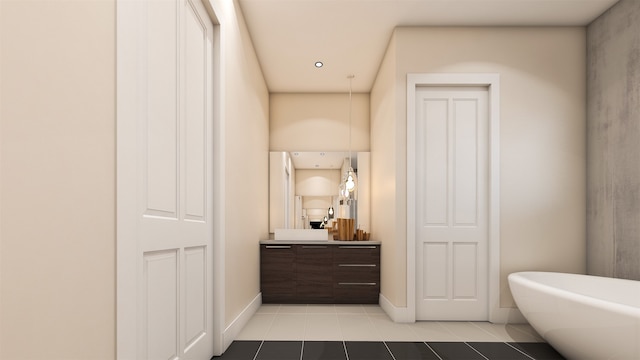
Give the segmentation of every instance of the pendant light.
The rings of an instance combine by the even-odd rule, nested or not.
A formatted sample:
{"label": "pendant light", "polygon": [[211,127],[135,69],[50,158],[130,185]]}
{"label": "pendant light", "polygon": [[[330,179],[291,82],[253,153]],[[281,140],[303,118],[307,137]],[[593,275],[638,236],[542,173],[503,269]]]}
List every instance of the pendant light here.
{"label": "pendant light", "polygon": [[341,195],[347,197],[356,190],[357,186],[357,177],[352,165],[351,139],[352,141],[352,81],[355,76],[353,75],[348,75],[347,77],[349,80],[349,165],[348,169],[345,173],[343,184],[344,186],[344,191],[341,185]]}

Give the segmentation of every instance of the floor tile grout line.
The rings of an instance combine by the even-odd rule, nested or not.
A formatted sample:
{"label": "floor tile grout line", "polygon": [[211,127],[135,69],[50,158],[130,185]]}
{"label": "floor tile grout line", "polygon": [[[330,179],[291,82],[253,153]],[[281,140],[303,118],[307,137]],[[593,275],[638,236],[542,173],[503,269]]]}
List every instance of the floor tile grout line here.
{"label": "floor tile grout line", "polygon": [[300,356],[300,360],[303,360],[304,349],[305,341],[303,340],[301,345]]}
{"label": "floor tile grout line", "polygon": [[345,354],[346,360],[349,360],[348,352],[346,346],[346,341],[342,340],[344,341],[342,341]]}
{"label": "floor tile grout line", "polygon": [[277,306],[273,306],[276,308],[273,313],[262,313],[265,314],[269,314],[278,315],[279,311],[280,311],[281,305],[278,304]]}
{"label": "floor tile grout line", "polygon": [[[342,325],[340,321],[340,314],[339,316],[336,312],[336,320],[338,324],[338,329],[340,333],[340,340],[341,338],[344,344],[345,339],[346,340]],[[345,348],[345,355],[346,353],[346,346]],[[347,355],[347,360],[348,360],[348,356]]]}
{"label": "floor tile grout line", "polygon": [[[380,328],[376,324],[373,320],[370,314],[367,314],[367,318],[372,327],[375,329],[378,336],[380,340],[384,342],[384,337]],[[385,342],[385,346],[386,348],[386,344]],[[366,311],[365,312],[366,314]]]}
{"label": "floor tile grout line", "polygon": [[279,310],[278,308],[278,313],[275,314],[272,319],[266,331],[263,335],[263,342],[267,339],[278,317]]}
{"label": "floor tile grout line", "polygon": [[461,337],[448,327],[447,327],[443,321],[435,321],[435,323],[439,326],[449,335],[450,335],[458,341],[465,341],[465,340],[461,338]]}
{"label": "floor tile grout line", "polygon": [[[376,332],[378,336],[379,340],[384,342],[384,338],[381,330],[380,329],[373,320],[369,314],[367,314],[367,320],[368,320],[370,325]],[[385,345],[386,347],[386,344]]]}
{"label": "floor tile grout line", "polygon": [[504,325],[508,326],[518,332],[526,335],[531,338],[536,339],[540,339],[544,340],[537,332],[529,323],[521,324],[523,325],[528,325],[534,332],[534,334],[532,334],[517,327],[512,325],[519,325],[517,324],[506,324]]}
{"label": "floor tile grout line", "polygon": [[[420,341],[426,342],[428,340],[420,340],[424,338],[418,331],[418,326],[409,326],[409,327],[416,337],[416,340],[417,338],[419,342]],[[414,324],[416,324],[415,322]]]}
{"label": "floor tile grout line", "polygon": [[[467,323],[485,333],[489,335],[497,341],[499,342],[503,342],[506,340],[501,338],[500,338],[495,334],[487,330],[480,326],[475,322],[467,322]],[[488,323],[491,324],[493,323]]]}
{"label": "floor tile grout line", "polygon": [[397,360],[396,359],[393,353],[390,349],[385,341],[383,341],[383,343],[385,347],[391,356],[393,360]]}
{"label": "floor tile grout line", "polygon": [[519,349],[511,344],[507,342],[505,342],[506,345],[512,348],[521,353],[530,359],[535,360],[535,358],[534,358],[527,353]]}
{"label": "floor tile grout line", "polygon": [[437,359],[443,360],[441,356],[429,345],[427,341],[422,342],[439,358]]}
{"label": "floor tile grout line", "polygon": [[489,360],[491,360],[485,356],[481,352],[476,349],[466,341],[464,341],[464,345],[465,344],[468,346],[474,351],[484,358],[484,359]]}
{"label": "floor tile grout line", "polygon": [[[502,343],[524,355],[530,359],[535,360],[535,358],[530,355],[522,350],[514,346],[510,343],[505,341],[496,341],[495,343]],[[490,359],[477,349],[468,341],[457,341],[452,343],[457,343],[464,344],[480,355],[483,359],[490,360]],[[391,356],[393,360],[396,360],[395,356],[389,347],[387,342],[394,342],[392,341],[370,341],[373,342],[382,343],[385,347]],[[430,346],[429,341],[416,342],[419,343],[423,343],[432,353],[436,355],[438,359],[443,360],[441,356]],[[268,340],[261,340],[258,348],[255,354],[252,359],[257,360],[258,357],[263,346]],[[349,360],[348,350],[346,344],[349,341],[343,340],[339,342],[342,343],[346,359]],[[300,360],[303,360],[305,342],[308,340],[301,340]],[[277,339],[272,341],[278,341]],[[290,340],[293,341],[298,341],[296,340]]]}
{"label": "floor tile grout line", "polygon": [[253,360],[256,360],[261,349],[265,341],[263,340],[262,340],[259,347],[258,348],[253,358]]}
{"label": "floor tile grout line", "polygon": [[[302,346],[304,349],[304,340],[308,339],[307,338],[307,333],[308,325],[309,321],[307,312],[305,311],[303,335],[302,336],[303,340],[303,344]],[[299,360],[302,360],[302,352],[301,355],[301,359]],[[308,306],[306,310],[308,311]]]}
{"label": "floor tile grout line", "polygon": [[[346,316],[362,316],[367,319],[367,323],[373,325],[374,334],[366,341],[393,341],[391,337],[382,336],[387,333],[386,323],[380,318],[385,314],[362,305],[355,306],[351,309],[343,308],[341,313],[336,311],[336,306],[332,305],[331,315],[336,317],[339,325],[343,325],[340,319]],[[500,328],[494,332],[491,323],[483,324],[468,321],[464,322],[466,326],[488,336],[491,340],[483,339],[473,339],[473,336],[464,336],[464,330],[462,333],[455,331],[439,321],[435,321],[434,324],[442,331],[442,335],[451,335],[451,340],[445,341],[468,342],[476,341],[481,342],[517,342],[517,338],[507,334],[503,336]],[[261,340],[270,340],[269,336],[273,331],[278,321],[289,312],[281,304],[274,307],[263,315],[273,315],[264,328],[265,335]],[[527,337],[532,342],[546,343],[529,324],[516,325],[520,324],[505,324],[507,328]],[[288,315],[301,315],[304,319],[304,328],[305,333],[310,330],[309,316],[324,313],[323,309],[315,309],[310,313],[311,305],[307,304]],[[424,341],[430,338],[420,327],[406,325],[408,339],[399,339],[398,341]],[[338,330],[340,334],[332,333],[331,339],[322,339],[318,336],[318,340],[347,339],[341,326]],[[302,340],[315,340],[306,336]],[[415,336],[413,340],[409,336]]]}

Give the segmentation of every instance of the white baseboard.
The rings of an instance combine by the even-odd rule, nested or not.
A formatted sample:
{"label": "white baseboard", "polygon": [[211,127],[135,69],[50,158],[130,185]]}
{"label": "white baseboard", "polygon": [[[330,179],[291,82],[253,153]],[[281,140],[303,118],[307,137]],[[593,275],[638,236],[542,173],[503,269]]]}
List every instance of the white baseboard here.
{"label": "white baseboard", "polygon": [[407,307],[397,307],[390,302],[384,295],[380,293],[379,298],[379,304],[381,307],[392,320],[397,323],[411,323],[415,322],[415,319],[412,319],[410,311]]}
{"label": "white baseboard", "polygon": [[[379,305],[391,319],[393,321],[397,323],[411,323],[415,322],[412,312],[406,307],[397,307],[390,302],[383,294],[379,294]],[[521,312],[516,308],[500,308],[493,310],[490,316],[490,322],[500,324],[527,324],[528,322]]]}
{"label": "white baseboard", "polygon": [[223,336],[223,353],[237,337],[252,317],[258,310],[262,303],[261,293],[259,293],[245,308],[231,323],[224,331]]}

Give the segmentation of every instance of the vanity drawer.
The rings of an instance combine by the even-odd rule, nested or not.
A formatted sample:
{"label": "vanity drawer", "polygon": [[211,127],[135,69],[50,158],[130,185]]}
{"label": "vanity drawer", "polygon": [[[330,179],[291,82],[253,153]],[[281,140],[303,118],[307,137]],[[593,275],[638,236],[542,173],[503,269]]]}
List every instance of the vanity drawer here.
{"label": "vanity drawer", "polygon": [[377,304],[379,301],[379,296],[380,288],[379,283],[373,282],[339,282],[334,284],[334,295],[339,303],[356,304]]}
{"label": "vanity drawer", "polygon": [[380,245],[339,245],[341,246],[334,246],[333,259],[334,264],[379,264],[380,260]]}
{"label": "vanity drawer", "polygon": [[336,264],[334,267],[334,282],[379,282],[380,272],[377,264]]}

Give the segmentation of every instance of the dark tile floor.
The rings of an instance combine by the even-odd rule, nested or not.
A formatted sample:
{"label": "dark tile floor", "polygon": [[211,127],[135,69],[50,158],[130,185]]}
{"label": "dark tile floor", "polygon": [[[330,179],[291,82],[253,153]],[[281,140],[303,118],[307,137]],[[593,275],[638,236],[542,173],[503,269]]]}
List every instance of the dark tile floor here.
{"label": "dark tile floor", "polygon": [[378,342],[334,341],[234,341],[222,356],[212,358],[219,360],[415,360],[431,359],[438,360],[559,360],[565,359],[546,343],[514,343],[492,342]]}

